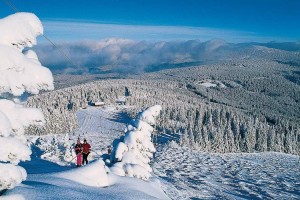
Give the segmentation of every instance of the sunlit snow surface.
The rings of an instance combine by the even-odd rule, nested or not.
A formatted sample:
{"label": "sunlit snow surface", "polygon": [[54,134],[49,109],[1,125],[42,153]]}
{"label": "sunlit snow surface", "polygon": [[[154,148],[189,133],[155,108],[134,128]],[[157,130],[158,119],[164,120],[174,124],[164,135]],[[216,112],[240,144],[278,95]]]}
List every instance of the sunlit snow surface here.
{"label": "sunlit snow surface", "polygon": [[[115,185],[103,188],[90,187],[65,179],[55,176],[58,172],[62,172],[73,168],[69,166],[60,166],[54,163],[42,160],[32,157],[32,161],[23,164],[28,173],[28,179],[20,186],[6,193],[10,199],[18,199],[23,196],[26,199],[156,199],[156,197],[164,197],[161,193],[157,195],[157,188],[161,187],[170,198],[178,200],[185,199],[300,199],[300,169],[299,156],[276,153],[236,154],[220,154],[202,153],[173,145],[165,146],[159,144],[153,165],[154,176],[158,178],[161,182],[161,186],[156,181],[148,183],[138,179],[123,177],[120,179],[116,177],[110,179]],[[126,124],[130,120],[125,114],[113,107],[108,107],[105,109],[98,107],[88,107],[88,109],[81,109],[78,113],[80,128],[76,131],[74,136],[70,133],[70,137],[75,141],[78,135],[81,134],[81,138],[86,137],[92,145],[92,149],[99,154],[107,152],[107,145],[111,144],[114,138],[118,138],[122,134]],[[94,153],[96,159],[99,156]]]}
{"label": "sunlit snow surface", "polygon": [[170,198],[175,199],[300,199],[300,169],[299,156],[283,154],[284,153],[262,153],[240,154],[236,153],[224,154],[203,153],[191,150],[174,145],[173,147],[160,148],[156,155],[156,159],[154,165],[154,172],[157,176],[161,177],[164,183],[165,191]]}
{"label": "sunlit snow surface", "polygon": [[[8,191],[0,198],[12,200],[23,199],[37,200],[50,199],[78,199],[82,200],[99,199],[168,199],[162,190],[159,181],[152,179],[148,182],[136,178],[120,177],[113,174],[108,175],[108,180],[104,180],[110,184],[106,187],[93,187],[85,185],[90,178],[92,182],[100,178],[95,175],[95,177],[91,176],[93,173],[97,173],[98,169],[94,167],[97,162],[93,162],[87,166],[87,169],[94,171],[92,172],[89,171],[88,176],[84,175],[85,166],[78,169],[68,166],[61,166],[55,163],[45,160],[40,159],[41,151],[37,148],[33,149],[32,161],[21,164],[27,170],[28,178],[20,186]],[[105,153],[109,144],[116,138],[123,134],[125,126],[129,119],[125,114],[115,108],[108,107],[105,109],[93,107],[78,111],[78,115],[80,127],[78,131],[76,131],[74,135],[70,134],[72,141],[76,141],[78,135],[81,134],[81,139],[84,137],[91,143],[94,156],[94,158],[99,158],[97,154]],[[62,140],[64,135],[56,137]],[[99,185],[93,183],[89,185]],[[83,179],[85,179],[80,181],[73,181]],[[99,171],[101,174],[102,167]]]}

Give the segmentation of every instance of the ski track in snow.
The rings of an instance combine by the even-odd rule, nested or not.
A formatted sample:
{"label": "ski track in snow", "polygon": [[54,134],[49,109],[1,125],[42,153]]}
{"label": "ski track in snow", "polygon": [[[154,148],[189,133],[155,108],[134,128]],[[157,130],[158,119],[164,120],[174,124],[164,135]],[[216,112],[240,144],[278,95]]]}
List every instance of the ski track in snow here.
{"label": "ski track in snow", "polygon": [[77,137],[80,137],[81,139],[86,138],[91,145],[92,151],[91,156],[95,156],[107,153],[107,146],[112,144],[112,141],[117,138],[124,134],[124,132],[126,125],[131,119],[119,110],[117,110],[113,107],[106,107],[105,109],[96,107],[88,107],[88,109],[78,110],[77,114],[79,125],[79,129],[75,131],[74,135],[69,135],[75,142]]}
{"label": "ski track in snow", "polygon": [[161,178],[164,185],[164,189],[168,196],[173,199],[267,199],[300,199],[300,169],[299,156],[271,152],[265,153],[252,153],[248,154],[234,153],[222,154],[204,153],[197,151],[193,151],[186,148],[178,147],[173,147],[168,146],[158,150],[153,166],[155,174]]}

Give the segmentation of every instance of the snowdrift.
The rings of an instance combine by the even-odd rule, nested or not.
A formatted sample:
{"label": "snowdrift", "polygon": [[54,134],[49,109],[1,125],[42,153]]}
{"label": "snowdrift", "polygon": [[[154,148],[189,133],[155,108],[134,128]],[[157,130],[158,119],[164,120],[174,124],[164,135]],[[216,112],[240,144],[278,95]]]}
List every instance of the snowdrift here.
{"label": "snowdrift", "polygon": [[105,163],[101,160],[98,160],[98,161],[82,167],[55,175],[57,177],[63,178],[77,182],[84,185],[96,187],[102,187],[109,186],[110,182],[107,174],[108,170],[109,169],[105,167]]}

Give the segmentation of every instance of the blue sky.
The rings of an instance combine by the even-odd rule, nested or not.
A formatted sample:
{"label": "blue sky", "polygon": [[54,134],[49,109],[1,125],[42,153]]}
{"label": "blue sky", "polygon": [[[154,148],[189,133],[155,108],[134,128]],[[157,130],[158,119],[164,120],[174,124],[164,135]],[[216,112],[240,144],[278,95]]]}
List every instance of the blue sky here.
{"label": "blue sky", "polygon": [[[101,39],[109,37],[117,37],[141,40],[174,40],[195,39],[206,40],[216,38],[221,38],[231,42],[265,41],[265,42],[273,40],[280,41],[300,41],[300,0],[131,0],[129,1],[123,0],[34,0],[10,0],[20,11],[33,12],[43,21],[45,29],[45,33],[50,37],[56,40],[68,41],[79,40],[90,40]],[[0,18],[12,13],[9,7],[0,0]]]}

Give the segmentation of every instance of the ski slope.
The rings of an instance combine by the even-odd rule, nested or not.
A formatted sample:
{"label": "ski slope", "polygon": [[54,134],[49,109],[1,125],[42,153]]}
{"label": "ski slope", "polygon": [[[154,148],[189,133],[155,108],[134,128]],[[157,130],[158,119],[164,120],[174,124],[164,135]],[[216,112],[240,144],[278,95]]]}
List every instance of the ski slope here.
{"label": "ski slope", "polygon": [[71,137],[75,142],[78,136],[83,140],[85,137],[91,145],[92,149],[91,156],[97,157],[97,154],[100,155],[107,153],[107,146],[112,144],[112,141],[117,138],[124,134],[125,126],[130,122],[131,118],[122,111],[122,107],[117,107],[119,108],[107,106],[105,107],[88,107],[88,109],[83,109],[78,111],[77,114],[79,125],[79,127]]}
{"label": "ski slope", "polygon": [[[48,199],[62,199],[66,200],[70,199],[125,199],[168,199],[161,188],[158,179],[152,178],[147,182],[134,178],[124,177],[120,177],[109,173],[107,179],[108,187],[91,187],[73,180],[79,180],[85,177],[85,168],[89,167],[89,173],[93,174],[101,173],[101,166],[97,168],[97,162],[92,162],[88,165],[77,169],[72,166],[61,166],[55,163],[40,159],[42,153],[39,148],[33,147],[32,161],[20,164],[27,170],[28,175],[27,180],[15,188],[6,192],[0,199],[16,200],[21,199],[39,200]],[[112,107],[101,108],[89,107],[90,108],[78,111],[79,128],[75,133],[71,135],[71,140],[75,142],[78,136],[86,138],[91,144],[94,155],[90,156],[91,160],[99,158],[102,153],[106,153],[107,149],[107,145],[111,144],[114,138],[123,134],[126,123],[129,119],[123,112]],[[101,181],[96,177],[89,177],[84,181]],[[58,139],[62,140],[64,136],[57,136]],[[50,136],[43,136],[46,138]]]}

